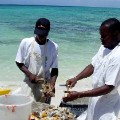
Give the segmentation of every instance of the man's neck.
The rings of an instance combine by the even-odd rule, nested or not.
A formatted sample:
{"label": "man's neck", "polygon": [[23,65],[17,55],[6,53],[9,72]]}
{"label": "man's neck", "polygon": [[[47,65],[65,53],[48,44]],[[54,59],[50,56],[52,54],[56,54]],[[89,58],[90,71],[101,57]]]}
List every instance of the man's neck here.
{"label": "man's neck", "polygon": [[45,45],[47,43],[45,42],[49,42],[48,41],[47,37],[42,43],[37,37],[35,37],[35,41],[40,45]]}

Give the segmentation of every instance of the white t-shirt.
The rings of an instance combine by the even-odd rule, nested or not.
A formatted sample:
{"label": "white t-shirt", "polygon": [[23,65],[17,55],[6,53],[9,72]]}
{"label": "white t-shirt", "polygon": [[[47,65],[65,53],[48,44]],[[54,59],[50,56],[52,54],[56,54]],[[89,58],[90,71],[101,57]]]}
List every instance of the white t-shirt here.
{"label": "white t-shirt", "polygon": [[48,79],[50,79],[50,72],[51,68],[58,68],[58,46],[55,42],[48,40],[48,42],[44,45],[40,45],[36,42],[34,37],[30,37],[32,38],[26,38],[21,41],[16,57],[15,61],[19,63],[24,63],[25,65],[30,71],[31,72],[36,75],[42,74],[39,72],[43,71],[42,72],[44,71],[45,73],[45,77]]}

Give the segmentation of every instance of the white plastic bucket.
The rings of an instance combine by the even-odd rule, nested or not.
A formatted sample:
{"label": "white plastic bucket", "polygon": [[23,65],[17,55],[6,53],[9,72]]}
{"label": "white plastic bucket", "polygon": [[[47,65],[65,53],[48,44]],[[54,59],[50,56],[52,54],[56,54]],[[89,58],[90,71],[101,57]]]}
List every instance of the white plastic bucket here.
{"label": "white plastic bucket", "polygon": [[23,95],[4,95],[0,96],[0,120],[30,120],[30,115],[32,110],[31,109],[33,100],[32,97]]}

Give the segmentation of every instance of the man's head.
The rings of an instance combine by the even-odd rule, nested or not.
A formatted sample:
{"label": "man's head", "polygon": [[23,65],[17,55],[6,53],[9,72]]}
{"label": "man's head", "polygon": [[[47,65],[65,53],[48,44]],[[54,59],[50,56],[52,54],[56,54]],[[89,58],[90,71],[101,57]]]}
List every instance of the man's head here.
{"label": "man's head", "polygon": [[120,24],[119,20],[118,20],[115,18],[111,18],[106,20],[101,24],[100,29],[101,41],[104,46],[105,47],[109,49],[114,49],[114,47],[116,47],[120,41],[120,37],[119,39],[120,35]]}
{"label": "man's head", "polygon": [[46,43],[46,40],[50,30],[50,21],[48,19],[44,18],[41,18],[37,20],[35,27],[34,34],[36,34],[36,39],[39,44],[41,44],[41,45]]}
{"label": "man's head", "polygon": [[41,36],[48,36],[48,34],[50,30],[50,21],[48,19],[44,18],[41,18],[37,20],[35,27],[34,34]]}

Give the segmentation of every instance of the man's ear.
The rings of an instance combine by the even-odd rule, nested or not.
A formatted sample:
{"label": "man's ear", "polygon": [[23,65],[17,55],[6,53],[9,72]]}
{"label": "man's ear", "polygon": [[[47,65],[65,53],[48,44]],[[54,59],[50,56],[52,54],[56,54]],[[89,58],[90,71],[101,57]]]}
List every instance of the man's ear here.
{"label": "man's ear", "polygon": [[116,42],[119,43],[120,41],[120,32],[118,31],[117,31],[113,33],[114,38],[116,38]]}

